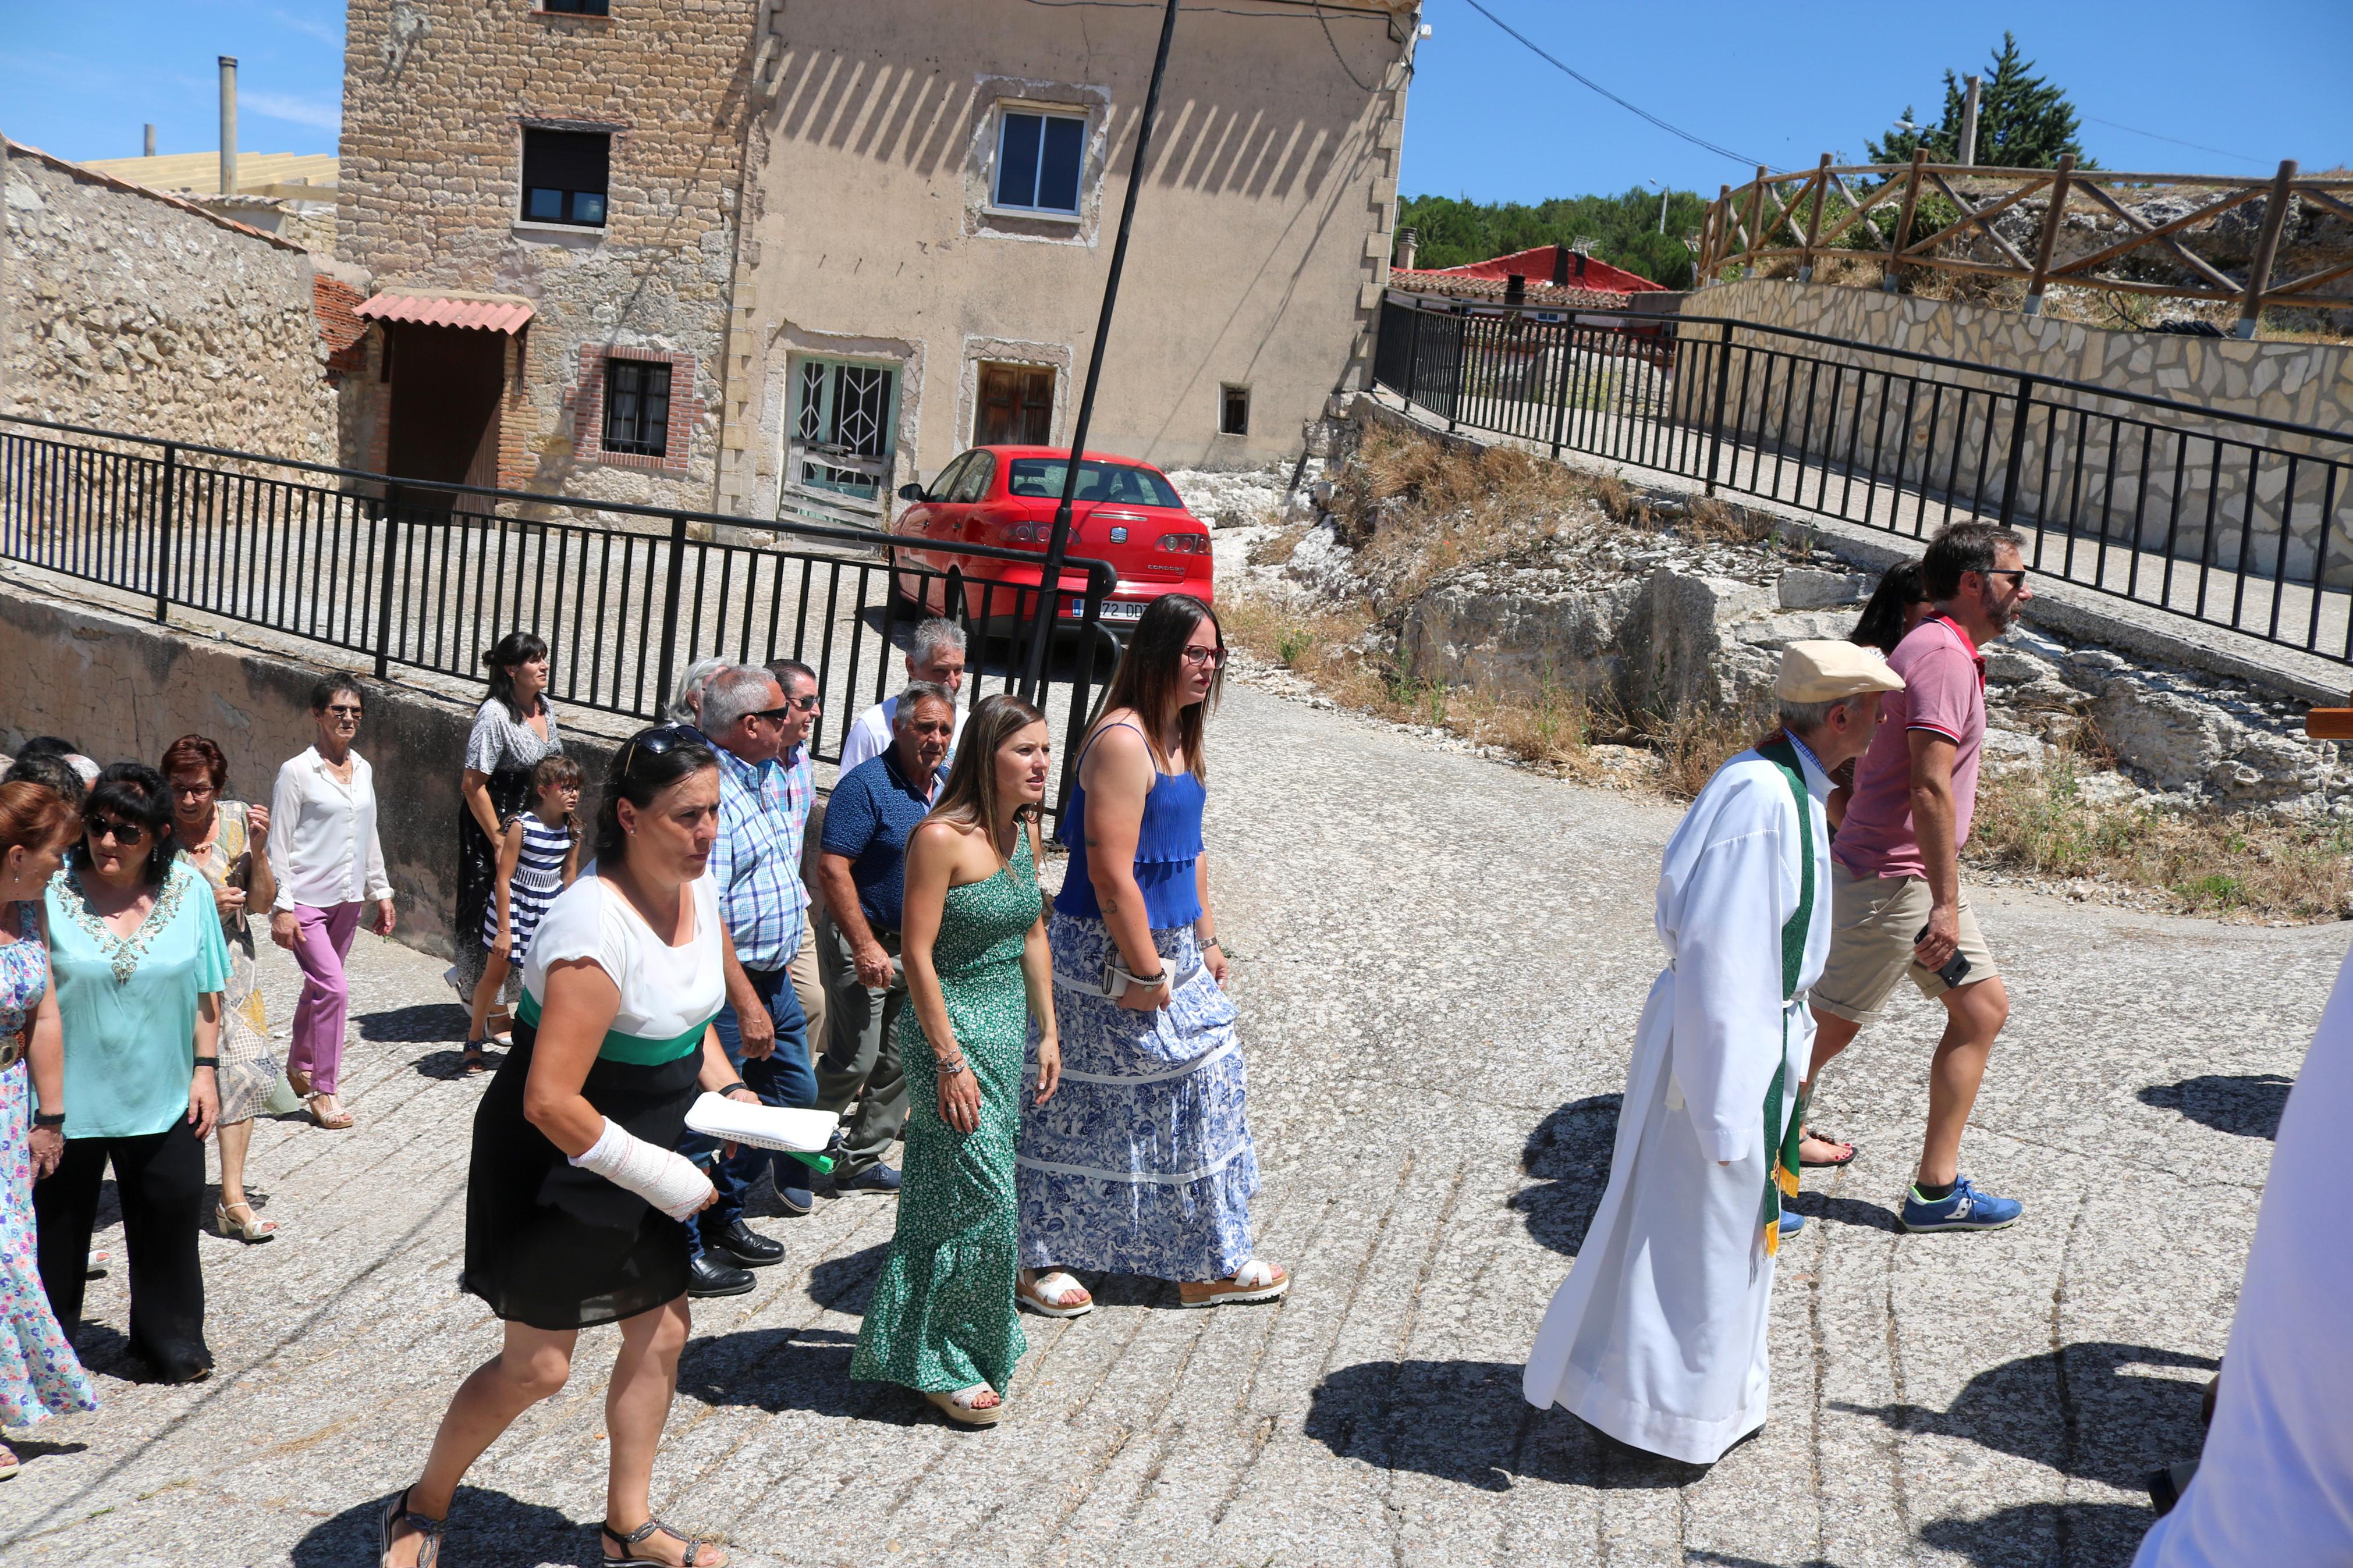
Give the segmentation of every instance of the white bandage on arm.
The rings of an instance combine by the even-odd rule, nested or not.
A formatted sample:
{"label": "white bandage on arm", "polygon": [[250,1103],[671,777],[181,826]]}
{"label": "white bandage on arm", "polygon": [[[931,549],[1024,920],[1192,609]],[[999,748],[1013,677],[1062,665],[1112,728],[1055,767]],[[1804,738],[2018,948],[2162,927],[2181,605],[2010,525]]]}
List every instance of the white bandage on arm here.
{"label": "white bandage on arm", "polygon": [[712,1184],[699,1169],[682,1156],[637,1138],[608,1118],[596,1142],[583,1154],[568,1159],[572,1165],[596,1173],[644,1198],[654,1209],[682,1222],[699,1210],[714,1191]]}

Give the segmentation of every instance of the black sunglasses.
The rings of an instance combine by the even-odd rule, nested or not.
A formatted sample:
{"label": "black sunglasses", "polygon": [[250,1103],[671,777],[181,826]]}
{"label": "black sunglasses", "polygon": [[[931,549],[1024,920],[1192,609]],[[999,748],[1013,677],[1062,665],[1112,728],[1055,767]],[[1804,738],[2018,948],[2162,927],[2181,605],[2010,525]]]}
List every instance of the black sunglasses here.
{"label": "black sunglasses", "polygon": [[631,774],[638,755],[662,756],[682,746],[707,744],[699,731],[683,725],[670,724],[642,731],[629,739],[622,756],[620,771],[625,777]]}
{"label": "black sunglasses", "polygon": [[86,829],[92,840],[111,837],[119,847],[135,847],[144,840],[147,831],[143,826],[108,818],[86,817]]}

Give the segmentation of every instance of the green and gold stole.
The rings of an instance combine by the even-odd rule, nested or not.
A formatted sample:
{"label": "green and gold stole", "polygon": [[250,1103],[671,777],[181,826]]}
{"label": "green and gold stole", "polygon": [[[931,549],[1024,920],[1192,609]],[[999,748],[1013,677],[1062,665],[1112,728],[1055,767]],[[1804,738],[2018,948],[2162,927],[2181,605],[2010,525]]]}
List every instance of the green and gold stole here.
{"label": "green and gold stole", "polygon": [[1782,985],[1782,1050],[1763,1106],[1767,1166],[1761,1215],[1765,1249],[1769,1257],[1778,1253],[1783,1197],[1798,1194],[1806,1096],[1801,1089],[1785,1125],[1781,1116],[1787,1091],[1788,1004],[1796,995],[1809,936],[1816,890],[1816,869],[1809,805],[1810,796],[1796,749],[1786,737],[1778,734],[1756,748],[1759,755],[1775,765],[1789,790],[1797,811],[1801,851],[1801,881],[1798,908],[1781,929]]}

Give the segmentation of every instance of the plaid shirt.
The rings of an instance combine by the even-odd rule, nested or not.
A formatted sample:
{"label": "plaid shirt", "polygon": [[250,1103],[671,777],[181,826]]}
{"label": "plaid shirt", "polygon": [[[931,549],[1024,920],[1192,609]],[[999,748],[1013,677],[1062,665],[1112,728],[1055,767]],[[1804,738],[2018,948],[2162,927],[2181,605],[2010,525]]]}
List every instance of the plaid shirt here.
{"label": "plaid shirt", "polygon": [[753,764],[716,747],[721,771],[720,829],[707,867],[717,886],[720,912],[742,965],[748,970],[775,971],[785,969],[800,947],[808,898],[801,875],[802,848],[813,790],[813,769],[805,751],[797,750],[794,762]]}

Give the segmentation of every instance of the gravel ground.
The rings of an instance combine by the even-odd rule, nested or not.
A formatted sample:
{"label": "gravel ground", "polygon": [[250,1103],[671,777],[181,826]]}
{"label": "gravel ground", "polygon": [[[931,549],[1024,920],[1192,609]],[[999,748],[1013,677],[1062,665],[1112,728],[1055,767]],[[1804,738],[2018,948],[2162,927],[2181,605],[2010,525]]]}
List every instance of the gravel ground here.
{"label": "gravel ground", "polygon": [[[1027,1319],[1031,1345],[1000,1428],[950,1431],[910,1394],[847,1381],[850,1342],[893,1221],[890,1200],[857,1196],[757,1222],[790,1249],[752,1296],[702,1304],[656,1485],[664,1514],[735,1542],[738,1563],[1292,1563],[2123,1564],[2147,1521],[2141,1473],[2196,1448],[2198,1391],[2224,1342],[2280,1105],[2347,942],[2344,928],[2230,928],[1987,889],[1978,903],[2016,1001],[1966,1150],[1974,1174],[2029,1205],[2023,1224],[1996,1237],[1902,1237],[1893,1214],[1918,1136],[1932,1009],[1908,998],[1841,1060],[1815,1117],[1863,1146],[1852,1168],[1810,1174],[1774,1310],[1775,1414],[1763,1433],[1704,1472],[1650,1460],[1519,1400],[1519,1363],[1599,1194],[1633,1019],[1658,964],[1649,906],[1671,807],[1547,779],[1388,725],[1240,687],[1216,724],[1209,843],[1253,1075],[1261,1249],[1297,1276],[1281,1307],[1184,1313],[1156,1283],[1105,1279],[1097,1313],[1069,1323]],[[121,1275],[94,1283],[84,1342],[106,1409],[48,1426],[0,1496],[0,1554],[10,1563],[369,1563],[379,1500],[415,1472],[449,1390],[497,1342],[480,1303],[456,1294],[470,1113],[480,1087],[446,1079],[463,1021],[425,956],[362,936],[347,1091],[356,1131],[265,1121],[252,1170],[283,1238],[259,1249],[204,1239],[217,1376],[188,1389],[126,1382]],[[585,1338],[575,1385],[517,1423],[459,1493],[449,1565],[594,1563],[609,1331]],[[274,1019],[287,1016],[292,967],[269,950]]]}

